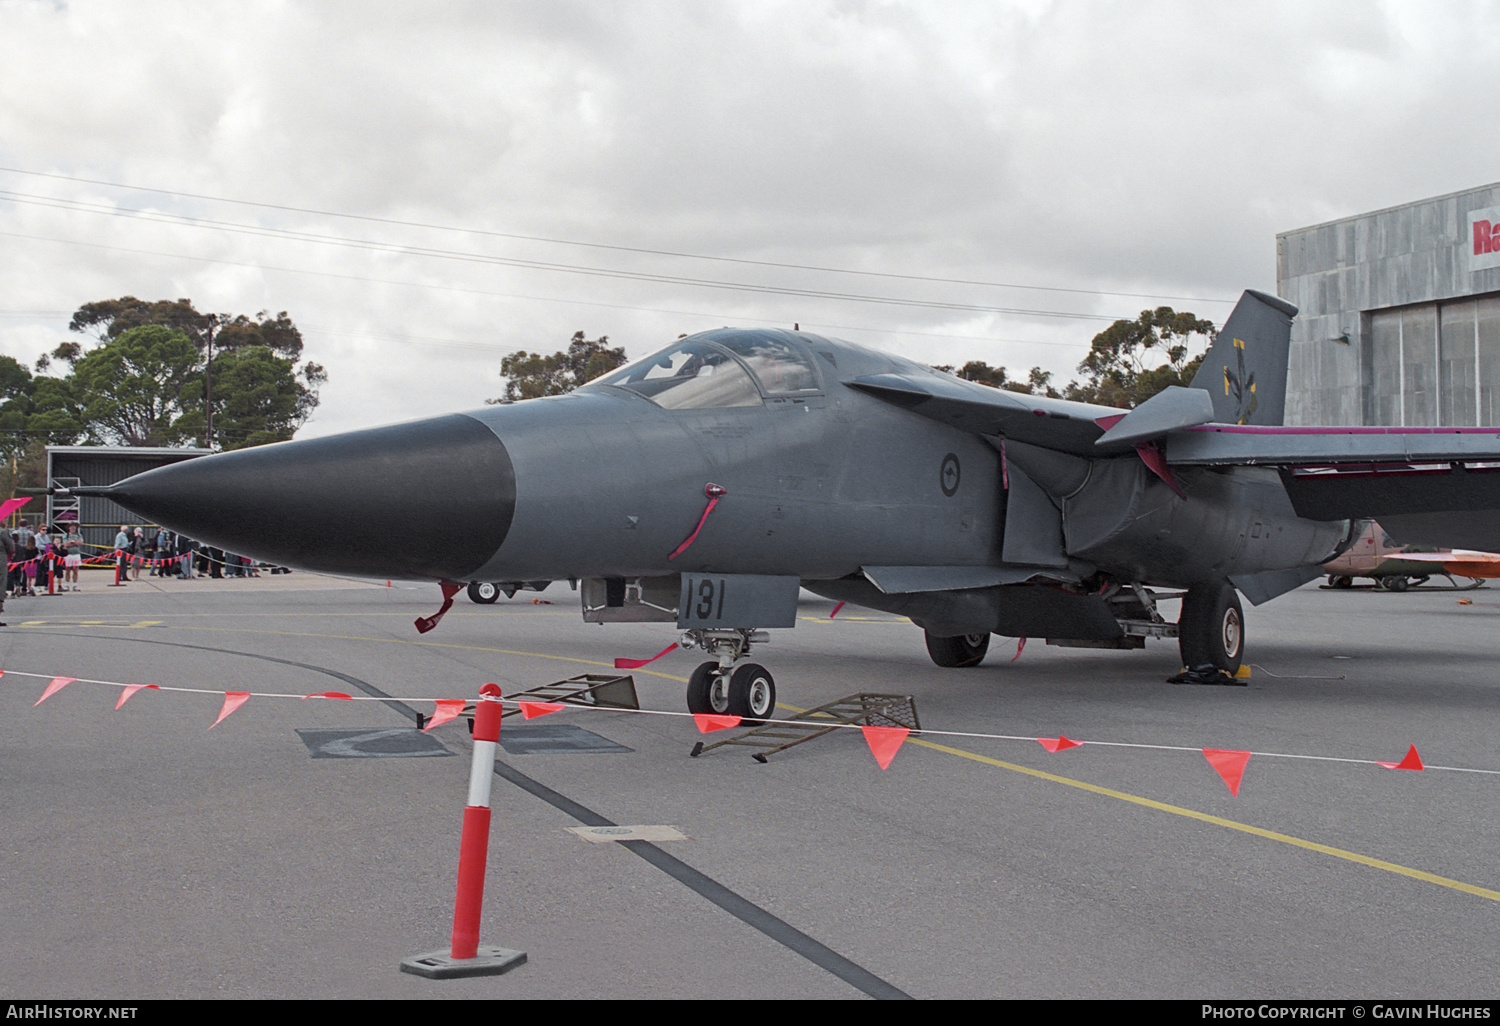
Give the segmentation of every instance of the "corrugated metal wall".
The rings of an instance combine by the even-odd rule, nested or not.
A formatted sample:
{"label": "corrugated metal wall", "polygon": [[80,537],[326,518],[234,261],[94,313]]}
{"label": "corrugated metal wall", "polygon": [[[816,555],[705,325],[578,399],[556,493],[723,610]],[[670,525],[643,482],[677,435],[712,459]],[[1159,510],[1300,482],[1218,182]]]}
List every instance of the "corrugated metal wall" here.
{"label": "corrugated metal wall", "polygon": [[[1278,294],[1300,308],[1292,333],[1286,416],[1288,424],[1328,425],[1385,423],[1390,418],[1380,405],[1371,315],[1377,311],[1456,298],[1500,293],[1500,267],[1469,271],[1469,212],[1500,205],[1500,183],[1280,234],[1277,238]],[[1430,421],[1408,419],[1408,423],[1437,423],[1436,404]],[[1435,380],[1439,371],[1435,354],[1431,371]]]}

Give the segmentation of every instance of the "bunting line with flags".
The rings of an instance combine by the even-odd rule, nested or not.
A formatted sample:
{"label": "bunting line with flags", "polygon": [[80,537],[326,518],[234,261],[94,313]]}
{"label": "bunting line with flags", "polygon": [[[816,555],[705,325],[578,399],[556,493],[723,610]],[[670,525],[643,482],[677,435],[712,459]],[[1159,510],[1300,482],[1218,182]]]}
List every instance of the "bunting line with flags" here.
{"label": "bunting line with flags", "polygon": [[[922,729],[922,735],[992,741],[1022,741],[1039,743],[1050,754],[1084,746],[1201,753],[1224,781],[1231,794],[1236,796],[1250,757],[1287,759],[1378,766],[1392,770],[1453,772],[1500,776],[1500,769],[1424,764],[1414,743],[1399,762],[1306,754],[1100,740],[1075,740],[1060,733],[1056,738],[966,731]],[[141,689],[167,693],[215,695],[223,701],[218,715],[209,729],[213,729],[252,698],[305,700],[311,698],[356,702],[434,703],[435,713],[423,723],[424,733],[461,716],[472,700],[389,696],[355,696],[333,691],[308,694],[239,691],[111,681],[0,669],[0,677],[25,677],[49,681],[34,707],[74,682],[120,689],[114,708],[118,710]],[[626,709],[509,698],[495,700],[517,707],[526,720],[567,710],[687,718],[691,717],[702,734],[737,727],[743,722],[739,716],[642,709]],[[887,768],[910,732],[906,728],[832,723],[823,724],[831,729],[859,729],[881,769]],[[807,720],[763,719],[757,724],[807,726]]]}

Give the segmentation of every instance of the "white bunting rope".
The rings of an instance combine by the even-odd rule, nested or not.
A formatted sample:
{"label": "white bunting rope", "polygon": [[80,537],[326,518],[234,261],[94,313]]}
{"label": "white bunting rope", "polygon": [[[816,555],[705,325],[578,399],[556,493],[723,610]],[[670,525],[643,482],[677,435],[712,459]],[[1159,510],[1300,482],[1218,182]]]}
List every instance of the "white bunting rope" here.
{"label": "white bunting rope", "polygon": [[[391,696],[353,696],[340,692],[320,692],[306,695],[262,692],[231,692],[227,690],[132,683],[82,678],[73,678],[14,670],[0,670],[0,677],[15,676],[119,688],[146,689],[177,693],[215,695],[225,698],[236,696],[242,702],[249,698],[292,699],[301,700],[321,698],[327,700],[364,702],[439,703],[439,709],[474,700]],[[693,719],[698,723],[705,714],[647,709],[630,709],[548,701],[538,698],[499,698],[503,705],[541,707],[548,713],[566,710]],[[1211,749],[1195,746],[1070,739],[1061,737],[1048,742],[1064,741],[1062,748],[1087,746],[1202,753]],[[1392,769],[1396,764],[1378,760],[1291,753],[1244,750],[1245,756],[1376,766]],[[910,733],[928,737],[966,738],[974,740],[1039,742],[1045,740],[1034,736],[945,730],[924,728]],[[796,720],[776,719],[758,719],[752,724],[860,730],[906,729],[834,722],[830,720],[805,718]],[[1500,776],[1500,770],[1468,767],[1421,764],[1423,770]],[[710,717],[716,721],[732,721],[715,723],[714,729],[738,726],[741,718],[728,715]],[[438,722],[456,718],[456,712]],[[55,692],[49,689],[44,698]]]}

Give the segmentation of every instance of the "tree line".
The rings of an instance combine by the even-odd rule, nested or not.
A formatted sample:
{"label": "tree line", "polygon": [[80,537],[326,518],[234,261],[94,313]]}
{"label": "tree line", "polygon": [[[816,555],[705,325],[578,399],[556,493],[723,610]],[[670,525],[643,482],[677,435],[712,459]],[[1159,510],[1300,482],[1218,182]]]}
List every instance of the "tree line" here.
{"label": "tree line", "polygon": [[147,301],[129,296],[84,304],[73,314],[68,327],[84,339],[65,341],[28,368],[10,356],[0,356],[0,446],[12,484],[40,485],[42,452],[45,445],[210,446],[227,450],[290,439],[316,408],[327,373],[320,364],[303,360],[303,336],[286,312],[247,314],[201,313],[189,299]]}

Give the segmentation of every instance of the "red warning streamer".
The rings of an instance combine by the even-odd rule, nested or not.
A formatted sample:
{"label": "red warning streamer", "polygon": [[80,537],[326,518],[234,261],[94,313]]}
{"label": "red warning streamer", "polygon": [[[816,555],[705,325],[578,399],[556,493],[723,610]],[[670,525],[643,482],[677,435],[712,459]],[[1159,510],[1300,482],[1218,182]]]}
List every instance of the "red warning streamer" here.
{"label": "red warning streamer", "polygon": [[59,676],[52,679],[39,699],[34,703],[34,707],[39,705],[48,698],[64,687],[68,684],[74,682],[77,678]]}
{"label": "red warning streamer", "polygon": [[844,607],[845,603],[844,601],[839,601],[832,609],[829,615],[829,619],[832,619],[837,616],[838,612]]}
{"label": "red warning streamer", "polygon": [[557,703],[526,701],[519,701],[518,705],[525,721],[554,713],[563,710],[566,706],[562,703]]}
{"label": "red warning streamer", "polygon": [[434,700],[436,710],[423,729],[423,733],[429,732],[436,727],[452,720],[461,715],[466,704],[465,700]]}
{"label": "red warning streamer", "polygon": [[241,692],[229,691],[224,693],[223,705],[218,716],[209,729],[211,730],[245,703],[252,695],[248,692]]}
{"label": "red warning streamer", "polygon": [[701,733],[708,733],[720,730],[728,729],[738,726],[741,721],[741,717],[733,715],[728,715],[693,713],[692,717]]}
{"label": "red warning streamer", "polygon": [[122,690],[121,694],[116,704],[114,709],[119,710],[127,700],[140,690],[145,689],[161,690],[160,686],[153,684],[128,684]]}
{"label": "red warning streamer", "polygon": [[614,659],[614,667],[618,669],[638,669],[658,660],[675,650],[678,646],[675,642],[649,658],[641,660],[618,657]]}
{"label": "red warning streamer", "polygon": [[1050,753],[1054,753],[1076,747],[1080,747],[1083,743],[1069,739],[1063,734],[1056,738],[1039,738],[1035,739]]}
{"label": "red warning streamer", "polygon": [[414,622],[418,632],[424,634],[434,629],[442,618],[452,608],[454,595],[464,586],[460,583],[447,579],[443,579],[439,582],[443,598],[442,605],[436,613],[429,617],[419,617]]}
{"label": "red warning streamer", "polygon": [[865,725],[861,727],[862,733],[877,763],[882,770],[887,769],[904,741],[910,732],[908,728],[898,727]]}
{"label": "red warning streamer", "polygon": [[667,557],[669,561],[674,560],[685,551],[695,541],[702,529],[709,515],[713,510],[721,497],[727,494],[726,489],[716,484],[710,483],[705,486],[705,495],[709,500],[696,526],[690,535]]}
{"label": "red warning streamer", "polygon": [[1252,752],[1240,750],[1226,750],[1203,748],[1202,752],[1210,764],[1224,781],[1232,796],[1237,796],[1244,771]]}
{"label": "red warning streamer", "polygon": [[1420,771],[1424,770],[1424,765],[1413,743],[1403,759],[1397,763],[1378,761],[1378,764],[1386,768],[1398,770]]}

